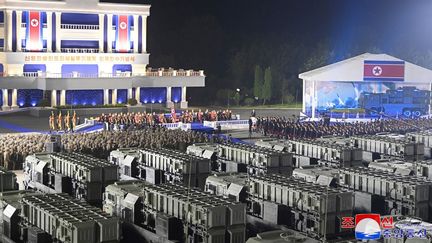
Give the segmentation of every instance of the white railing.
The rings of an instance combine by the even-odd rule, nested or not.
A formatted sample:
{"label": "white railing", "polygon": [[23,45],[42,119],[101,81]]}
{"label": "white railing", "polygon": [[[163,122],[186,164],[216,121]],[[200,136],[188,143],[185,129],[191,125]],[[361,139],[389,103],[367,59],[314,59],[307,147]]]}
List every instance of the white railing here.
{"label": "white railing", "polygon": [[[131,26],[130,29],[132,32],[134,30],[134,26]],[[112,30],[116,30],[116,26],[114,25],[112,28]]]}
{"label": "white railing", "polygon": [[249,121],[247,120],[230,120],[226,121],[204,121],[204,124],[202,125],[216,129],[219,125],[221,128],[222,129],[248,129],[249,125]]}
{"label": "white railing", "polygon": [[[133,73],[129,71],[113,73],[81,73],[77,72],[67,73],[62,73],[40,72],[25,72],[21,74],[16,74],[11,76],[34,77],[59,78],[119,78],[140,77],[144,76],[157,77],[183,77],[183,75],[176,75],[179,73],[175,71],[148,71],[145,73]],[[203,71],[196,71],[192,72],[188,72],[187,76],[192,76],[192,74],[199,76],[204,76]],[[4,76],[8,76],[5,73]]]}
{"label": "white railing", "polygon": [[[21,23],[21,27],[24,28],[26,27],[26,23]],[[43,25],[43,28],[47,28],[47,24],[45,22]]]}
{"label": "white railing", "polygon": [[61,24],[61,29],[68,29],[85,30],[99,30],[99,25],[95,25],[79,24]]}
{"label": "white railing", "polygon": [[99,49],[97,48],[61,48],[61,52],[68,53],[99,53]]}
{"label": "white railing", "polygon": [[[22,48],[22,52],[33,52],[24,48]],[[47,48],[42,48],[42,50],[40,51],[37,52],[47,52]]]}
{"label": "white railing", "polygon": [[166,123],[160,124],[164,127],[170,130],[174,130],[179,129],[186,131],[191,130],[191,124],[189,123],[185,123],[180,122],[176,123]]}
{"label": "white railing", "polygon": [[189,70],[179,70],[181,71],[173,70],[165,70],[163,69],[159,70],[154,70],[150,69],[146,71],[146,76],[156,77],[157,76],[204,76],[204,71],[202,70],[197,71]]}

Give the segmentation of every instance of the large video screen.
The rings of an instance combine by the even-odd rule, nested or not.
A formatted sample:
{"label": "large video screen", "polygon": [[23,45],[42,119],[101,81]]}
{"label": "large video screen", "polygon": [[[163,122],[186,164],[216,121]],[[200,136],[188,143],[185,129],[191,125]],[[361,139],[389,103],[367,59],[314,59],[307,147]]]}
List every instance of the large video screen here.
{"label": "large video screen", "polygon": [[305,81],[305,92],[304,96],[305,112],[309,116],[312,112],[312,103],[315,97],[316,117],[325,114],[329,114],[336,115],[340,113],[358,113],[370,117],[380,115],[413,117],[425,115],[429,113],[430,97],[430,89],[429,84],[419,84],[396,82],[315,82],[315,87],[312,81]]}

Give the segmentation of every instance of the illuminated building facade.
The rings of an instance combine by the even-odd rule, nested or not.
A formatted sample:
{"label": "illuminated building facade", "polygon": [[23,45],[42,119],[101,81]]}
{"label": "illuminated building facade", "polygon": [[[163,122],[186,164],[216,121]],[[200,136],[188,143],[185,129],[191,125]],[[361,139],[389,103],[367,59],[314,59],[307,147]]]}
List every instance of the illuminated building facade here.
{"label": "illuminated building facade", "polygon": [[148,69],[149,57],[146,46],[147,18],[150,13],[150,5],[101,3],[97,0],[67,0],[63,1],[49,0],[42,1],[24,0],[0,0],[0,90],[0,104],[3,110],[35,106],[44,98],[51,102],[51,106],[66,105],[96,105],[126,103],[128,99],[134,98],[140,103],[162,103],[170,107],[177,103],[183,108],[187,108],[186,91],[187,87],[204,87],[205,81],[204,71],[161,69]]}

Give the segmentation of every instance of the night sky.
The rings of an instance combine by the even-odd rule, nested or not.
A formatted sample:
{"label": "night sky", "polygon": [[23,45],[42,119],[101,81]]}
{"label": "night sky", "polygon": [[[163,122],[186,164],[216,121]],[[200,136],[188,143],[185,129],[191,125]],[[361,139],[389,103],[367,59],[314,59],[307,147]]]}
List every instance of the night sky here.
{"label": "night sky", "polygon": [[[305,68],[304,63],[314,56],[314,51],[321,44],[333,54],[324,60],[326,64],[366,52],[383,52],[428,67],[432,67],[432,1],[426,0],[407,1],[401,0],[327,0],[217,0],[135,0],[115,1],[111,0],[108,2],[137,3],[151,4],[150,16],[148,20],[148,49],[151,67],[164,67],[204,69],[207,75],[207,88],[191,91],[198,100],[223,88],[233,88],[232,83],[250,88],[249,79],[253,78],[253,68],[256,64],[273,66],[272,54],[266,59],[252,55],[266,56],[265,50],[272,53],[272,49],[287,43],[289,49],[300,49],[303,53],[295,56],[291,54],[285,58],[294,58],[298,65],[286,65],[286,70],[281,71],[281,82],[299,83],[294,77]],[[245,48],[250,50],[245,62],[250,62],[240,76],[237,65],[233,63],[235,56],[244,53]]]}

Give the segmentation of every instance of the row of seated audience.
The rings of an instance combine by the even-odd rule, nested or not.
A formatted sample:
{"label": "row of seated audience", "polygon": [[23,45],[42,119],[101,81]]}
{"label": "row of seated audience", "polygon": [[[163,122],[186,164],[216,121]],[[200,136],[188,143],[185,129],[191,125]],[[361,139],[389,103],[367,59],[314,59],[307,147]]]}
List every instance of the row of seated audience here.
{"label": "row of seated audience", "polygon": [[144,113],[139,112],[117,113],[101,114],[97,119],[97,121],[105,123],[112,124],[131,126],[132,125],[136,127],[149,126],[155,125],[155,124],[180,122],[187,123],[197,122],[201,123],[205,121],[211,121],[232,120],[232,112],[229,110],[221,110],[217,111],[213,110],[211,111],[207,110],[202,113],[201,109],[197,111],[191,110],[192,111],[186,110],[179,114],[172,110],[170,114],[160,113]]}

